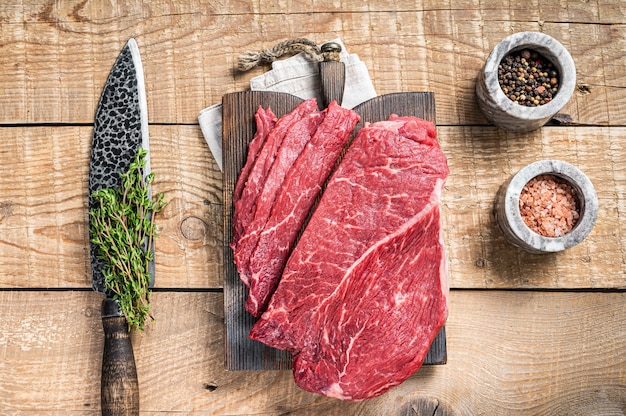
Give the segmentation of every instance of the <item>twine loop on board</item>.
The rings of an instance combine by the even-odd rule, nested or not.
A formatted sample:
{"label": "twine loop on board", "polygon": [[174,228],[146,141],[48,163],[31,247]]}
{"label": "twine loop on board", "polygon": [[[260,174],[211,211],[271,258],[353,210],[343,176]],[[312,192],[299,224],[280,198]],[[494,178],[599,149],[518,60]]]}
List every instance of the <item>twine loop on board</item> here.
{"label": "twine loop on board", "polygon": [[339,61],[339,54],[341,51],[341,45],[333,42],[325,43],[320,47],[312,41],[302,38],[281,41],[272,48],[256,52],[252,51],[247,51],[239,57],[237,70],[244,72],[264,63],[271,63],[282,56],[289,54],[304,53],[307,58],[313,62],[332,61]]}

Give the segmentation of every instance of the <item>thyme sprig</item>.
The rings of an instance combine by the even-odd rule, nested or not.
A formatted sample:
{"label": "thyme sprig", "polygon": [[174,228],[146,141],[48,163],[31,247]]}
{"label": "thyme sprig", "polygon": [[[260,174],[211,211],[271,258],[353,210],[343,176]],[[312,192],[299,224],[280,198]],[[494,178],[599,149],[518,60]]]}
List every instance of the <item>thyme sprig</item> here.
{"label": "thyme sprig", "polygon": [[97,246],[98,256],[106,262],[103,272],[105,289],[113,294],[113,299],[118,301],[121,312],[126,318],[130,329],[144,330],[144,324],[147,318],[153,319],[150,313],[150,299],[151,291],[149,287],[151,279],[149,264],[154,259],[153,248],[153,239],[158,236],[154,217],[166,206],[163,193],[158,193],[154,202],[150,195],[148,186],[154,182],[154,173],[149,173],[144,177],[147,151],[140,148],[128,171],[120,175],[121,181],[120,188],[102,189],[92,193],[91,197],[98,202],[97,207],[89,212],[92,219],[90,228],[91,242]]}

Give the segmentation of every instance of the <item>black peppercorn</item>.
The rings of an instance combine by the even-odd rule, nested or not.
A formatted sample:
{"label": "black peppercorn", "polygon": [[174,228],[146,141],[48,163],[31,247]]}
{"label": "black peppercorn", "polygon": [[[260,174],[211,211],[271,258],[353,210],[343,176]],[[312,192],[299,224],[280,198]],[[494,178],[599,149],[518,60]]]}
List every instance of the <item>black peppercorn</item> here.
{"label": "black peppercorn", "polygon": [[552,63],[536,51],[527,49],[522,49],[521,51],[513,52],[502,59],[498,68],[498,77],[500,86],[507,97],[518,104],[528,106],[538,106],[550,102],[558,91],[559,83],[559,75]]}

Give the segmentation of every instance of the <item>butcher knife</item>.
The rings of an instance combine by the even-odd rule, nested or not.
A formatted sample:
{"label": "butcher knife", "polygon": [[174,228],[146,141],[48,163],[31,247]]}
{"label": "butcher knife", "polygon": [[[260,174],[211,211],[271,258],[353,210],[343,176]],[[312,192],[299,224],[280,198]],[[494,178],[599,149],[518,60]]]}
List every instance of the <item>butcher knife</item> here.
{"label": "butcher knife", "polygon": [[[142,66],[138,46],[134,39],[130,39],[122,50],[114,64],[105,84],[95,115],[89,174],[89,209],[96,209],[99,202],[92,198],[92,194],[98,190],[116,188],[120,186],[120,175],[128,171],[140,148],[149,151],[148,134],[147,107]],[[127,415],[139,413],[139,402],[138,381],[128,324],[112,294],[105,289],[103,273],[106,264],[98,255],[98,247],[92,242],[90,247],[92,282],[93,289],[105,295],[102,305],[102,320],[105,337],[102,366],[101,391],[101,406],[103,415]],[[149,173],[149,155],[145,155],[146,165],[143,177]],[[149,267],[152,287],[154,281],[154,262]]]}

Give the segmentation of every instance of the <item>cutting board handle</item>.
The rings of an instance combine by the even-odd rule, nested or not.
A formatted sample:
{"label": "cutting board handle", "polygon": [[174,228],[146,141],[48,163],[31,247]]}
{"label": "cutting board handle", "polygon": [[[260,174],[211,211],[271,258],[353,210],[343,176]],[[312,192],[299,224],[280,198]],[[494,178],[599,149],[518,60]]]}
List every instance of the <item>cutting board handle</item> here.
{"label": "cutting board handle", "polygon": [[102,320],[105,338],[102,364],[101,393],[101,403],[102,415],[110,416],[139,415],[139,395],[137,374],[131,340],[126,319],[122,316],[110,312],[117,309],[117,303],[108,298],[103,301],[102,309],[103,313]]}
{"label": "cutting board handle", "polygon": [[327,107],[334,99],[340,106],[342,103],[345,85],[345,64],[339,61],[339,53],[341,50],[341,45],[331,42],[321,45],[321,50],[325,60],[320,63],[320,77],[321,93],[324,107]]}
{"label": "cutting board handle", "polygon": [[345,80],[345,64],[341,62],[328,61],[330,62],[320,62],[321,92],[324,107],[327,107],[334,100],[341,106],[344,92]]}

